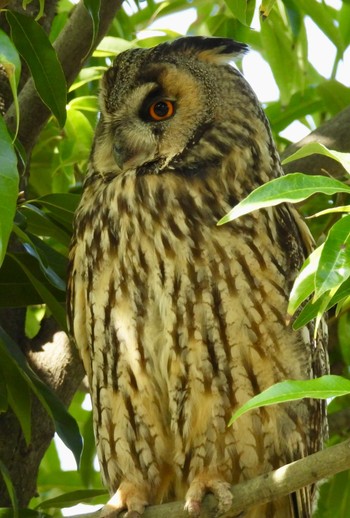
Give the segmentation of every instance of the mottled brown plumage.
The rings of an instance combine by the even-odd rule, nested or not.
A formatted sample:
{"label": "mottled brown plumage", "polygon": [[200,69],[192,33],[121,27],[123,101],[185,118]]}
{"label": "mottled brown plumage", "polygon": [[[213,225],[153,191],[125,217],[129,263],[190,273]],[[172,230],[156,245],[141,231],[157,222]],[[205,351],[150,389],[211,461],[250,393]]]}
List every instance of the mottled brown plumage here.
{"label": "mottled brown plumage", "polygon": [[[83,360],[91,387],[97,448],[103,478],[111,494],[110,507],[142,513],[145,505],[184,497],[189,514],[197,516],[204,493],[211,490],[218,498],[220,512],[231,505],[229,486],[271,470],[319,449],[323,440],[324,408],[319,402],[308,400],[253,411],[241,417],[231,428],[226,426],[233,412],[254,395],[283,379],[308,379],[322,373],[326,357],[321,342],[313,341],[308,327],[296,332],[286,322],[288,297],[294,279],[311,243],[305,225],[291,207],[285,205],[258,211],[219,228],[215,223],[256,186],[282,174],[279,160],[264,113],[251,89],[238,71],[224,63],[245,47],[230,40],[194,37],[182,39],[150,49],[137,49],[121,53],[103,78],[100,98],[101,110],[82,199],[76,215],[70,258],[68,307],[70,326]],[[311,512],[312,488],[306,488],[295,494],[247,511],[246,518],[308,518]]]}

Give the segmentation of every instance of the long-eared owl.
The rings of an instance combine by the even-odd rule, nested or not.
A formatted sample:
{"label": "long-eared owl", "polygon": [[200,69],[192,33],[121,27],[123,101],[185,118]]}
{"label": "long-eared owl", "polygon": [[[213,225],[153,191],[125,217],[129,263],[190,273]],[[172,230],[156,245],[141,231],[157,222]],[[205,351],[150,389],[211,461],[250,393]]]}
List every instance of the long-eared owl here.
{"label": "long-eared owl", "polygon": [[[250,411],[228,427],[232,413],[253,396],[283,379],[308,379],[322,374],[326,352],[309,327],[295,332],[286,321],[289,291],[311,243],[307,229],[295,211],[286,204],[253,213],[219,227],[217,221],[254,188],[283,173],[266,118],[249,84],[228,61],[245,49],[245,45],[221,38],[187,37],[149,49],[135,49],[120,53],[103,77],[100,96],[100,113],[81,202],[76,214],[70,256],[68,292],[68,320],[87,372],[92,396],[95,435],[102,476],[112,496],[106,509],[127,510],[130,516],[140,516],[147,505],[183,498],[189,515],[198,516],[204,494],[211,491],[217,497],[219,513],[229,508],[232,499],[229,487],[321,449],[325,418],[322,404],[312,399]],[[311,514],[313,488],[308,488],[245,512],[248,518],[308,518]]]}

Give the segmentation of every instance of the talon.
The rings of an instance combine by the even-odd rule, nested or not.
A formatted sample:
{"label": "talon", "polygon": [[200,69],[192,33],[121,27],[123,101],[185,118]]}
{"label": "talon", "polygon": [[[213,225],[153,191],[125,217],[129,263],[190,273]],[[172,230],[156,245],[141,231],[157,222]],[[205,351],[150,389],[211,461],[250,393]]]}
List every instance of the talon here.
{"label": "talon", "polygon": [[98,516],[100,518],[117,518],[120,511],[114,507],[110,506],[107,504],[101,508],[100,513]]}
{"label": "talon", "polygon": [[99,518],[117,518],[122,511],[127,511],[123,518],[141,518],[145,508],[148,504],[148,489],[129,482],[123,481],[116,492],[102,509]]}
{"label": "talon", "polygon": [[206,474],[200,474],[191,483],[186,496],[186,501],[185,508],[190,516],[197,517],[200,515],[201,507],[201,503],[206,493],[210,492],[213,493],[217,500],[217,512],[219,515],[228,511],[231,507],[233,498],[231,493],[230,484],[220,478]]}
{"label": "talon", "polygon": [[200,515],[201,507],[201,502],[197,500],[188,500],[185,505],[185,510],[187,511],[190,516],[196,517]]}

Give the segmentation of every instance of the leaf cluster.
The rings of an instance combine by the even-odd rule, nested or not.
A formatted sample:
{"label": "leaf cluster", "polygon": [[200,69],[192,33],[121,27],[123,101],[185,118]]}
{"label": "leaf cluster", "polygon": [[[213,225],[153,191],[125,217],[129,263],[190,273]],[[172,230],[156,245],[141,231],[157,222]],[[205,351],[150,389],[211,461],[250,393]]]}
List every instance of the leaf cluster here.
{"label": "leaf cluster", "polygon": [[[125,2],[106,35],[86,61],[69,90],[54,44],[68,22],[74,8],[68,0],[59,0],[50,32],[46,34],[40,23],[46,0],[40,0],[37,19],[9,8],[3,12],[10,30],[0,30],[0,62],[8,78],[16,119],[14,127],[6,124],[6,117],[0,117],[0,308],[25,308],[27,314],[25,332],[29,340],[36,336],[42,319],[52,316],[65,331],[65,282],[68,250],[74,212],[78,204],[98,113],[98,80],[115,55],[134,46],[152,46],[180,35],[182,31],[168,28],[165,16],[179,14],[184,18],[195,9],[196,18],[189,26],[187,34],[229,37],[247,43],[267,61],[280,92],[279,99],[265,105],[275,139],[281,150],[288,143],[281,133],[296,119],[312,130],[350,104],[350,91],[335,79],[339,64],[350,42],[350,4],[345,2],[337,9],[315,0],[266,0],[259,4],[252,0],[220,0],[213,2],[178,0],[171,2],[141,1]],[[325,311],[330,310],[330,328],[335,337],[332,360],[342,367],[339,373],[347,377],[349,361],[349,288],[350,266],[349,235],[349,181],[319,176],[313,177],[299,173],[278,179],[260,188],[234,208],[222,223],[251,211],[269,207],[283,202],[298,203],[305,216],[315,216],[308,221],[318,246],[307,260],[293,288],[289,309],[291,316],[298,311],[294,326],[299,328],[312,319],[320,320]],[[31,408],[33,393],[40,400],[55,423],[57,432],[79,461],[82,444],[77,422],[84,438],[80,472],[62,471],[54,442],[42,461],[38,482],[39,496],[31,501],[29,515],[60,515],[59,509],[80,502],[98,503],[106,499],[94,466],[94,444],[90,412],[83,410],[84,393],[77,392],[69,414],[58,399],[31,369],[23,352],[4,330],[0,327],[0,412],[6,412],[10,406],[20,422],[27,444],[35,432],[31,424]],[[19,141],[21,76],[24,67],[29,70],[39,97],[52,113],[29,155],[24,143]],[[247,411],[255,405],[271,404],[302,397],[333,397],[349,392],[347,379],[331,376],[320,380],[276,386],[239,412]],[[305,18],[309,17],[337,48],[331,78],[324,78],[309,62]],[[94,49],[100,22],[100,0],[84,0],[93,28],[90,50]],[[304,155],[318,153],[339,161],[349,173],[350,156],[315,145],[300,151]],[[18,508],[15,490],[6,466],[0,462],[0,469],[16,513]],[[331,482],[323,491],[317,517],[328,517],[324,502],[333,500],[334,487]],[[164,31],[143,33],[155,21],[163,20]],[[249,25],[260,10],[260,30],[252,30]],[[348,516],[345,511],[332,516]],[[349,482],[343,477],[343,489]],[[0,518],[9,511],[0,511]]]}

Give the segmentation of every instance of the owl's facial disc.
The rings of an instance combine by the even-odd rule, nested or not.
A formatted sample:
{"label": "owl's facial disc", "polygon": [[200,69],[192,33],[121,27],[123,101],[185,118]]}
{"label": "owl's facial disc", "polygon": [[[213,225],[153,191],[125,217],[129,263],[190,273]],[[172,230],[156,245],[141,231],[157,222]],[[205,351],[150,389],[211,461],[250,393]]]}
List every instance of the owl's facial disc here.
{"label": "owl's facial disc", "polygon": [[[111,77],[106,76],[106,85],[112,88],[108,95],[103,97],[104,106],[104,123],[111,127],[110,138],[110,158],[118,172],[129,172],[139,174],[156,174],[174,169],[169,165],[175,157],[182,156],[189,144],[192,150],[195,136],[199,135],[198,128],[203,128],[203,123],[212,118],[211,107],[204,111],[200,108],[205,105],[206,93],[202,84],[185,68],[180,68],[171,63],[151,63],[145,65],[141,75],[138,71],[133,80],[133,88],[130,88],[130,68],[122,75],[119,69],[111,70]],[[128,83],[123,79],[128,75]]]}

